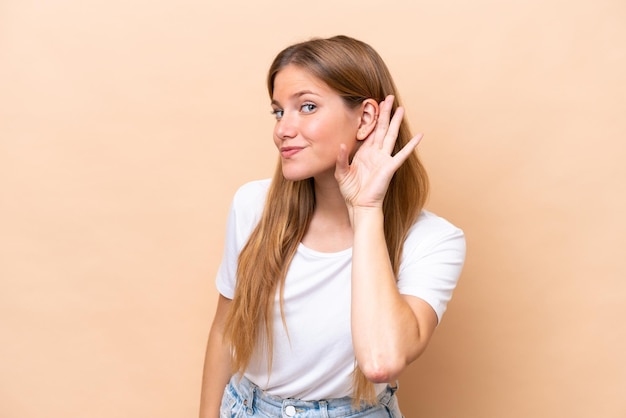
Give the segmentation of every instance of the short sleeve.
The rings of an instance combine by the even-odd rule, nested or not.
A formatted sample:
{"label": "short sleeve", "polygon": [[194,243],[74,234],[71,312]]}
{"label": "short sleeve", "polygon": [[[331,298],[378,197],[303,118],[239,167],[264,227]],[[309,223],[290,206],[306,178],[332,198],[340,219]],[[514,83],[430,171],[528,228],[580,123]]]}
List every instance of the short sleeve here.
{"label": "short sleeve", "polygon": [[235,194],[228,214],[223,256],[217,272],[216,285],[218,292],[227,298],[232,299],[235,293],[238,258],[241,251],[259,220],[261,216],[270,180],[259,180],[242,185]]}
{"label": "short sleeve", "polygon": [[424,300],[434,309],[440,322],[459,279],[465,259],[466,249],[465,237],[463,231],[446,220],[424,210],[410,231],[405,241],[397,285],[401,294],[414,296]]}

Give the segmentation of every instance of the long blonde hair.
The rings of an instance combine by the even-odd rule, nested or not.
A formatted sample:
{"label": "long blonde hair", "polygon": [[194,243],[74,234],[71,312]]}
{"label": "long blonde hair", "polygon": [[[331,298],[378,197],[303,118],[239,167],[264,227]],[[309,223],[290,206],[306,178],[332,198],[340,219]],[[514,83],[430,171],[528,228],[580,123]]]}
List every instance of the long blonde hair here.
{"label": "long blonde hair", "polygon": [[[236,290],[228,315],[225,331],[226,340],[231,344],[233,356],[232,362],[233,370],[243,373],[257,344],[264,343],[269,354],[267,369],[271,369],[274,299],[278,290],[283,327],[286,326],[282,305],[285,279],[292,259],[307,229],[315,207],[313,180],[291,181],[284,179],[279,161],[270,187],[261,219],[239,255]],[[290,46],[278,54],[269,69],[267,83],[270,99],[273,94],[275,76],[287,65],[296,65],[318,78],[339,94],[349,107],[356,107],[369,97],[380,103],[387,95],[395,95],[393,113],[401,103],[389,71],[378,53],[367,44],[346,36],[338,36],[326,39],[315,39]],[[398,274],[404,240],[426,201],[428,190],[428,175],[414,152],[393,176],[383,203],[385,237],[394,273]],[[356,401],[375,402],[374,386],[355,364],[353,379],[353,396]],[[403,120],[395,146],[394,153],[403,147],[412,137],[408,124]]]}

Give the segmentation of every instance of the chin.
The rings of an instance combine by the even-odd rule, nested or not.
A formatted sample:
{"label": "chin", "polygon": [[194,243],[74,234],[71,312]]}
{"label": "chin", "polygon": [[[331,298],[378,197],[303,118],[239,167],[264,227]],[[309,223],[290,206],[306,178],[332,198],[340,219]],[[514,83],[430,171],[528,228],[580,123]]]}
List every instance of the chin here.
{"label": "chin", "polygon": [[283,176],[286,180],[293,181],[299,181],[308,179],[316,175],[316,170],[311,165],[303,164],[293,164],[293,161],[282,161],[282,172]]}
{"label": "chin", "polygon": [[284,178],[287,180],[292,181],[299,181],[308,179],[312,177],[309,173],[306,173],[294,172],[290,170],[285,170],[283,169],[282,173]]}

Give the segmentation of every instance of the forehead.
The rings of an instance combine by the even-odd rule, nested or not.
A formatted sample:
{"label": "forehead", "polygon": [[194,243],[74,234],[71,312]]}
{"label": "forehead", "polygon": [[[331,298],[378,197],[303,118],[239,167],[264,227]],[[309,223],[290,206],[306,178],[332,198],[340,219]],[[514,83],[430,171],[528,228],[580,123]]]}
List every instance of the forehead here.
{"label": "forehead", "polygon": [[307,90],[317,94],[336,94],[326,83],[302,67],[290,64],[279,71],[274,78],[273,89],[273,98],[275,99],[279,96],[295,94],[296,93]]}

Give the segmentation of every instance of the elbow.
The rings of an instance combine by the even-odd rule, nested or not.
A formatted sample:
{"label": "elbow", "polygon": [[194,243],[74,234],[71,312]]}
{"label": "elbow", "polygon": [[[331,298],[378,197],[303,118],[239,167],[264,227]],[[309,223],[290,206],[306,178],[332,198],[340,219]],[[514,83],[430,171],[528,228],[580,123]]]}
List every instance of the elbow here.
{"label": "elbow", "polygon": [[363,363],[359,363],[359,367],[368,380],[374,383],[387,383],[396,380],[408,363],[397,357],[396,359],[386,359],[377,361],[375,360],[364,361]]}
{"label": "elbow", "polygon": [[368,380],[374,383],[387,383],[395,381],[405,369],[410,364],[424,351],[426,344],[416,344],[411,352],[394,351],[392,354],[388,352],[375,354],[371,352],[367,353],[369,355],[357,355],[357,363],[360,369]]}

